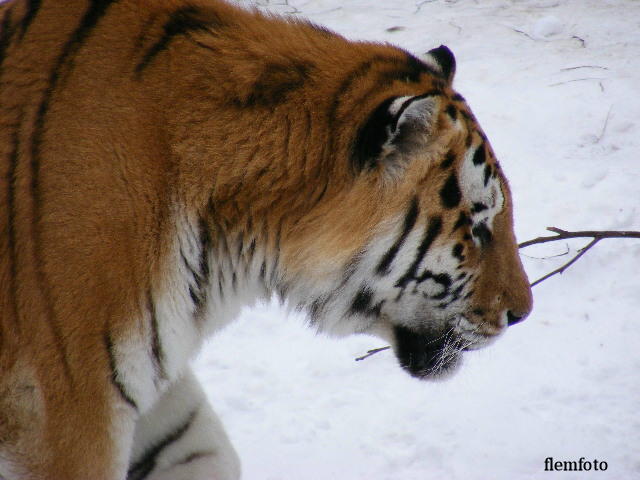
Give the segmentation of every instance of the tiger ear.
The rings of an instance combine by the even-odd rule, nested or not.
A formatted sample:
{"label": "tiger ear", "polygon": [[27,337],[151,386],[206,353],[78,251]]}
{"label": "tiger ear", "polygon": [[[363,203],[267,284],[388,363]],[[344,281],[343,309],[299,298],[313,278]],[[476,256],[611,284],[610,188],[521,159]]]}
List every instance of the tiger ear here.
{"label": "tiger ear", "polygon": [[392,97],[385,100],[374,110],[358,133],[354,150],[353,165],[356,172],[373,168],[381,164],[397,161],[402,157],[423,148],[428,142],[432,132],[437,104],[437,96],[430,93],[417,96]]}
{"label": "tiger ear", "polygon": [[452,83],[455,74],[456,66],[456,62],[454,54],[448,47],[442,45],[437,48],[432,49],[425,54],[424,61],[432,67],[445,79],[448,84]]}

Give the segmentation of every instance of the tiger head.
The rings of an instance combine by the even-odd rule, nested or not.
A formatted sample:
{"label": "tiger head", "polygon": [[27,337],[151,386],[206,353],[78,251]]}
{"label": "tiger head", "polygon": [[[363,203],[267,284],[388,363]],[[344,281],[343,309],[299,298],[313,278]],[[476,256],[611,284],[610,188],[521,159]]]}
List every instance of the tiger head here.
{"label": "tiger head", "polygon": [[533,307],[530,287],[520,261],[513,231],[512,202],[508,184],[485,136],[463,98],[450,88],[456,60],[445,46],[429,51],[423,68],[427,72],[412,93],[402,93],[402,87],[367,109],[367,113],[355,130],[349,159],[354,178],[346,185],[323,192],[324,197],[292,228],[288,249],[282,251],[298,275],[288,277],[287,296],[297,299],[298,305],[308,311],[312,322],[318,329],[340,335],[356,332],[374,334],[390,341],[401,366],[412,375],[421,379],[438,378],[456,370],[463,352],[488,345],[508,327],[524,319]]}
{"label": "tiger head", "polygon": [[[533,307],[529,284],[521,264],[513,231],[512,202],[507,182],[485,135],[463,98],[452,89],[456,58],[444,45],[427,53],[422,60],[391,45],[353,42],[302,21],[279,23],[278,42],[230,49],[217,36],[198,31],[191,35],[202,61],[191,55],[175,68],[187,72],[192,64],[199,65],[184,93],[189,115],[196,119],[183,128],[186,138],[198,138],[189,145],[180,145],[181,151],[201,152],[201,139],[216,139],[214,170],[200,169],[193,179],[215,177],[214,199],[217,228],[239,246],[220,249],[221,254],[238,257],[229,262],[227,278],[220,277],[220,293],[228,285],[238,286],[237,268],[260,280],[255,285],[267,297],[275,291],[290,304],[307,312],[312,326],[336,336],[357,333],[375,334],[390,342],[402,367],[418,378],[438,378],[456,369],[463,351],[486,346],[509,326],[525,318]],[[193,91],[208,91],[200,106],[194,105]]]}

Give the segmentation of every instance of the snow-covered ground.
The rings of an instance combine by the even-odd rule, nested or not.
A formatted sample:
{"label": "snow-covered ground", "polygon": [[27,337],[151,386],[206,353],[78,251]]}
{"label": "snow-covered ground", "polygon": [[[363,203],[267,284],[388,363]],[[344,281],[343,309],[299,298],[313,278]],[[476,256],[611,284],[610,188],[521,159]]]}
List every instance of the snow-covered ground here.
{"label": "snow-covered ground", "polygon": [[[359,363],[354,358],[383,343],[368,336],[337,340],[316,336],[304,327],[304,318],[271,304],[244,312],[240,320],[210,341],[195,367],[241,456],[245,480],[409,480],[640,479],[640,240],[604,240],[568,270],[534,287],[535,309],[532,315],[488,349],[468,354],[462,371],[445,383],[422,383],[404,374],[388,350]],[[467,98],[488,135],[511,184],[516,204],[516,231],[520,241],[545,234],[544,228],[640,230],[640,1],[634,0],[341,0],[294,0],[261,2],[262,7],[280,13],[297,12],[348,37],[393,42],[417,54],[441,44],[449,45],[458,58],[457,89]],[[521,251],[531,281],[569,260],[567,256],[540,259],[584,246],[586,241],[553,243]],[[555,473],[543,471],[545,458],[560,460],[597,459],[608,464],[607,472]]]}

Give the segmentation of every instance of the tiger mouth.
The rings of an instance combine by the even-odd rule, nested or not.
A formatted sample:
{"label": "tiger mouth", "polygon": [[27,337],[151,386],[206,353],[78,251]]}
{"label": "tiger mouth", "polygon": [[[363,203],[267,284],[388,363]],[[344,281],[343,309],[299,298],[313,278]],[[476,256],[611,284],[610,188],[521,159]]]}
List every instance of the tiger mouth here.
{"label": "tiger mouth", "polygon": [[462,362],[462,352],[472,348],[469,342],[460,337],[451,329],[441,334],[436,334],[431,332],[423,333],[417,333],[405,327],[395,326],[394,331],[395,340],[394,345],[394,351],[401,367],[411,375],[422,380],[429,380],[442,379],[454,373],[460,366]]}

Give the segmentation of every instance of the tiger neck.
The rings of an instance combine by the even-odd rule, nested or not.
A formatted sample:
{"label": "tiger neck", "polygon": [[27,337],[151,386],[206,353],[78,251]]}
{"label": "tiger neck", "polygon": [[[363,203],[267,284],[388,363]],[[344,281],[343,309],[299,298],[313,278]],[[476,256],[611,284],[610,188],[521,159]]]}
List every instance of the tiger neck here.
{"label": "tiger neck", "polygon": [[171,309],[186,321],[192,321],[203,334],[209,334],[232,321],[244,306],[250,306],[260,300],[267,300],[277,294],[283,301],[288,294],[281,261],[280,248],[281,236],[278,229],[269,228],[265,219],[257,225],[248,214],[240,221],[234,222],[220,218],[211,203],[207,209],[199,213],[177,213],[174,239],[168,253],[163,277],[167,279],[159,289],[173,305]]}

